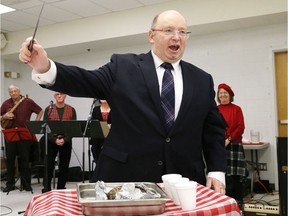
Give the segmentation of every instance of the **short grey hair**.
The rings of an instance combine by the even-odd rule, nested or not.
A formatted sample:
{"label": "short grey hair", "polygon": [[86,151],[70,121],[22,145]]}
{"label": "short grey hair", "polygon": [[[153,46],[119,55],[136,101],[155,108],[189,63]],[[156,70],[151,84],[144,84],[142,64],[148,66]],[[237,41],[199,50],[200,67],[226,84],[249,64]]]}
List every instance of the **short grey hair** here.
{"label": "short grey hair", "polygon": [[15,88],[20,91],[20,88],[19,87],[12,84],[8,87],[8,90],[14,89]]}

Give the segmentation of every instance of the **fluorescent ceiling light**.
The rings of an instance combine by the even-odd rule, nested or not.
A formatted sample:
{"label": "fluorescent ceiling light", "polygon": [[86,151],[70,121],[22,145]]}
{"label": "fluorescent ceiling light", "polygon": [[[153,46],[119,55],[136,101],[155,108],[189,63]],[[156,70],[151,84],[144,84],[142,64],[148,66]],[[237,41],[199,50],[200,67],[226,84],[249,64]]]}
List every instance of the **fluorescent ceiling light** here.
{"label": "fluorescent ceiling light", "polygon": [[9,13],[7,12],[15,11],[15,9],[13,8],[8,7],[4,5],[0,4],[0,14]]}

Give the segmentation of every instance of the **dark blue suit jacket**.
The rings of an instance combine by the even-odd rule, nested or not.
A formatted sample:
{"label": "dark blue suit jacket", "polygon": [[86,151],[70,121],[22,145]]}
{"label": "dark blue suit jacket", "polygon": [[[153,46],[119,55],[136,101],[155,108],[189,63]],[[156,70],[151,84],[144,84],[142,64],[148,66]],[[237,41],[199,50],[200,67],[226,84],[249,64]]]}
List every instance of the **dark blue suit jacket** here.
{"label": "dark blue suit jacket", "polygon": [[106,139],[92,181],[101,180],[108,182],[135,181],[144,181],[161,182],[161,175],[168,173],[179,173],[202,184],[205,184],[205,166],[207,166],[206,171],[221,171],[226,172],[226,151],[224,145],[225,126],[218,110],[215,100],[214,84],[211,75],[191,64],[184,61],[180,62],[183,75],[183,96],[181,106],[173,128],[170,132],[166,130],[164,117],[161,106],[158,80],[151,52],[138,55],[134,54],[113,55],[110,62],[96,70],[86,70],[76,67],[56,63],[58,73],[55,84],[47,88],[77,97],[86,97],[106,99],[111,107],[113,123],[109,134]]}

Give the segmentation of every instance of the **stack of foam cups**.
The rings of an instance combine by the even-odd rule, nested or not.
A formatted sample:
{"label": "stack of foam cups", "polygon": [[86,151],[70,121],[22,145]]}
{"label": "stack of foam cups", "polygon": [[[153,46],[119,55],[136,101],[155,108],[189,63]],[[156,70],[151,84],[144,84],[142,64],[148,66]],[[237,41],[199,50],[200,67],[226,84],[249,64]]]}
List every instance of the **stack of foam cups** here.
{"label": "stack of foam cups", "polygon": [[177,174],[173,173],[175,174],[167,174],[162,176],[162,180],[164,185],[164,189],[166,193],[173,201],[175,205],[181,205],[182,210],[192,210],[196,208],[196,198],[197,186],[197,182],[193,181],[189,181],[189,178],[182,177],[182,175],[181,174]]}
{"label": "stack of foam cups", "polygon": [[170,186],[168,182],[168,179],[181,179],[182,177],[182,175],[180,174],[167,174],[162,176],[162,180],[164,185],[164,189],[167,195],[172,199],[172,194],[170,188]]}
{"label": "stack of foam cups", "polygon": [[183,177],[181,178],[176,178],[168,179],[169,188],[172,195],[172,199],[175,205],[181,205],[179,199],[178,194],[176,189],[175,184],[182,182],[189,182],[189,178]]}
{"label": "stack of foam cups", "polygon": [[193,181],[189,181],[187,182],[179,182],[175,184],[175,186],[178,196],[181,206],[182,210],[192,210],[196,208],[196,198],[197,186],[197,182]]}

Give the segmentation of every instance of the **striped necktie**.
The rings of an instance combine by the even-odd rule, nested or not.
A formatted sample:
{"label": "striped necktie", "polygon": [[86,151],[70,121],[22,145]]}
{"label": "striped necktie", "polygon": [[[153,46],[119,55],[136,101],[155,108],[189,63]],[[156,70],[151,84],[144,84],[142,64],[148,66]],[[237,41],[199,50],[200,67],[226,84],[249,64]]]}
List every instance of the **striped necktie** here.
{"label": "striped necktie", "polygon": [[164,62],[164,63],[160,65],[164,68],[165,68],[165,70],[162,82],[161,100],[161,104],[164,112],[166,123],[168,130],[170,130],[174,122],[175,116],[175,98],[174,83],[174,79],[171,70],[174,67],[169,63]]}

